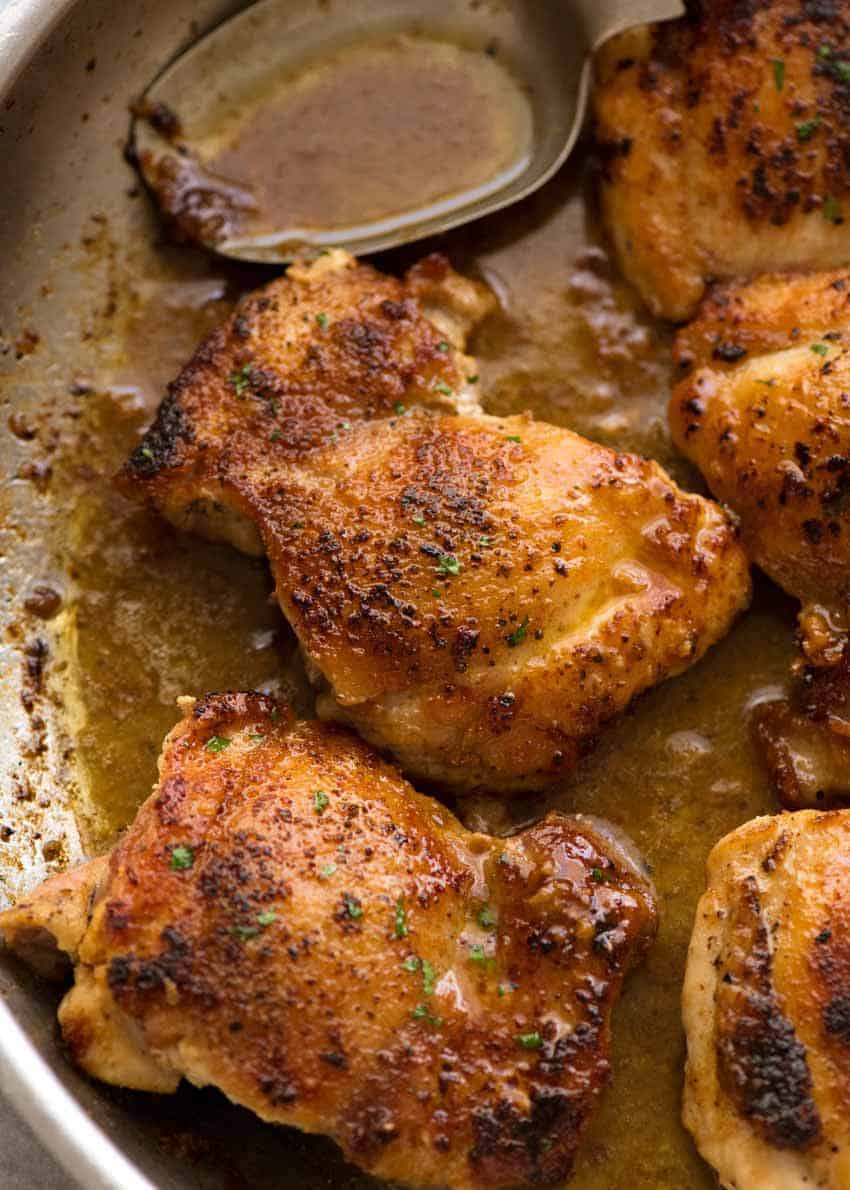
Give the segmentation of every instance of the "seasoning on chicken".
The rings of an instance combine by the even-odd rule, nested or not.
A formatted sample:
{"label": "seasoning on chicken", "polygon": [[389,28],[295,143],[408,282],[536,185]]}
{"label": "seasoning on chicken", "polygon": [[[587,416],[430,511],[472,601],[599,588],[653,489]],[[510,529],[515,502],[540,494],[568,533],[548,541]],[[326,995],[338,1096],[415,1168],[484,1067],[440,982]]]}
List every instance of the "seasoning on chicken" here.
{"label": "seasoning on chicken", "polygon": [[754,4],[731,0],[691,0],[686,18],[629,32],[607,43],[598,57],[595,99],[597,134],[603,158],[602,202],[606,223],[623,271],[655,314],[679,321],[692,316],[709,281],[755,276],[776,269],[828,269],[850,261],[850,0],[767,0]]}
{"label": "seasoning on chicken", "polygon": [[697,319],[679,335],[676,348],[680,363],[693,369],[675,391],[669,408],[675,444],[700,468],[713,493],[740,516],[743,542],[755,563],[804,605],[799,618],[803,654],[789,701],[764,704],[756,710],[755,730],[785,806],[820,805],[850,797],[850,657],[847,646],[850,620],[850,271],[808,275],[771,274],[749,284],[735,284],[715,290],[703,305]]}
{"label": "seasoning on chicken", "polygon": [[742,1190],[797,1190],[801,1187],[842,1190],[850,1184],[850,883],[850,811],[802,812],[754,819],[717,843],[708,860],[708,888],[698,908],[685,979],[683,1005],[688,1050],[684,1119],[703,1157],[715,1168],[722,1186]]}
{"label": "seasoning on chicken", "polygon": [[391,752],[409,772],[463,790],[513,791],[544,786],[568,775],[602,728],[642,691],[691,665],[725,633],[750,596],[747,564],[727,514],[706,499],[682,492],[656,464],[600,447],[568,431],[523,417],[495,418],[478,413],[474,403],[475,365],[460,353],[466,333],[487,304],[481,290],[432,258],[399,283],[337,253],[295,270],[245,301],[187,365],[122,474],[123,486],[180,525],[269,557],[279,602],[300,641],[312,677],[320,687],[319,714],[349,722],[372,743]]}
{"label": "seasoning on chicken", "polygon": [[411,1184],[461,1187],[556,1183],[568,1176],[580,1138],[609,1078],[610,1018],[625,975],[652,942],[656,918],[653,892],[635,864],[598,824],[554,814],[509,839],[470,833],[439,803],[416,793],[393,768],[341,727],[294,720],[289,709],[260,694],[224,694],[183,701],[184,718],[165,741],[157,787],[109,858],[49,881],[0,920],[9,947],[48,970],[62,950],[74,967],[74,983],[58,1013],[70,1054],[89,1074],[112,1083],[166,1094],[182,1081],[214,1086],[267,1121],[330,1135],[352,1161],[377,1175]]}

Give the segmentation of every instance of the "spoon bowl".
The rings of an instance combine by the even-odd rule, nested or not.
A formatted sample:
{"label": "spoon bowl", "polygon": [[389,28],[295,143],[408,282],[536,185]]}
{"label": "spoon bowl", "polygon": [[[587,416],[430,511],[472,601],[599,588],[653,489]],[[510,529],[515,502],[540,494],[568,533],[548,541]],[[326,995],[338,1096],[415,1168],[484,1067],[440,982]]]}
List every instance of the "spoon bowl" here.
{"label": "spoon bowl", "polygon": [[143,176],[164,212],[186,236],[223,255],[251,261],[284,262],[307,251],[339,245],[356,254],[378,251],[442,232],[518,201],[540,187],[564,163],[580,134],[587,105],[591,54],[608,36],[635,25],[682,15],[681,0],[469,0],[359,0],[260,0],[206,35],[158,76],[135,109],[133,148]]}

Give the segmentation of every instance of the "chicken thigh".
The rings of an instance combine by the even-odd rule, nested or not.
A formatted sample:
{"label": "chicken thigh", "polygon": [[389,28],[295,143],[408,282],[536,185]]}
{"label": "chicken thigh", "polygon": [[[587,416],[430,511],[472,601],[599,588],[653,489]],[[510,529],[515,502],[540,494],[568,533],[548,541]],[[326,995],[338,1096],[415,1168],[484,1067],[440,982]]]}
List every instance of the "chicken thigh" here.
{"label": "chicken thigh", "polygon": [[59,1007],[62,1032],[73,1057],[89,1074],[112,1083],[160,1093],[174,1091],[181,1079],[216,1087],[266,1120],[332,1136],[352,1161],[375,1174],[411,1184],[457,1187],[550,1184],[568,1176],[581,1134],[609,1077],[610,1016],[627,969],[642,956],[654,936],[656,914],[651,886],[622,848],[593,823],[556,814],[506,840],[469,832],[439,803],[416,793],[388,764],[339,726],[294,721],[289,709],[259,694],[227,694],[183,702],[184,717],[165,741],[157,787],[109,858],[49,881],[0,920],[7,944],[45,970],[62,950],[74,966],[74,985]]}
{"label": "chicken thigh", "polygon": [[850,603],[850,269],[808,276],[772,274],[751,283],[718,288],[704,303],[697,319],[679,335],[676,348],[680,364],[693,370],[677,388],[669,406],[675,444],[701,469],[713,493],[740,515],[743,541],[753,559],[785,590],[804,604],[799,623],[803,655],[790,702],[767,703],[757,709],[755,728],[784,804],[793,807],[850,796],[850,659],[847,654]]}
{"label": "chicken thigh", "polygon": [[850,907],[850,811],[801,812],[756,819],[728,835],[713,849],[708,862],[708,888],[698,908],[685,979],[683,1007],[688,1049],[684,1117],[702,1155],[715,1167],[722,1186],[736,1190],[845,1190],[850,1183]]}
{"label": "chicken thigh", "polygon": [[[269,556],[281,607],[298,637],[311,675],[320,688],[319,714],[353,724],[370,742],[391,752],[409,772],[463,790],[513,791],[540,787],[567,775],[603,725],[651,685],[690,666],[727,630],[750,596],[747,563],[727,514],[706,499],[680,491],[656,464],[599,447],[570,432],[523,417],[496,418],[477,413],[463,386],[475,385],[474,365],[458,354],[466,330],[484,302],[478,289],[432,259],[397,283],[339,253],[295,270],[245,301],[201,349],[175,384],[120,479],[126,491],[155,505],[176,524]],[[459,414],[439,412],[439,404],[458,406]]]}
{"label": "chicken thigh", "polygon": [[687,18],[627,33],[607,43],[598,57],[595,102],[597,134],[603,158],[602,200],[605,219],[622,269],[654,313],[678,321],[692,316],[709,280],[753,276],[775,269],[823,269],[850,263],[850,0],[691,0]]}

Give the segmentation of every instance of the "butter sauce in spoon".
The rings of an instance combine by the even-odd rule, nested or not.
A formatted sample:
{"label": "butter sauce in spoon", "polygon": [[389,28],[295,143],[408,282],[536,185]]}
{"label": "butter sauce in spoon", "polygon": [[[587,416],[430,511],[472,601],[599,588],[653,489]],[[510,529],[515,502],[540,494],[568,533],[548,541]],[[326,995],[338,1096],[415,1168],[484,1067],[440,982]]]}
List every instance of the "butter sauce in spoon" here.
{"label": "butter sauce in spoon", "polygon": [[197,42],[156,79],[135,111],[134,149],[143,175],[165,214],[184,235],[221,254],[249,260],[282,262],[305,250],[337,245],[358,253],[387,248],[453,227],[521,199],[545,182],[567,157],[580,132],[588,93],[588,55],[608,34],[636,24],[681,14],[680,0],[447,0],[439,4],[425,0],[260,0]]}

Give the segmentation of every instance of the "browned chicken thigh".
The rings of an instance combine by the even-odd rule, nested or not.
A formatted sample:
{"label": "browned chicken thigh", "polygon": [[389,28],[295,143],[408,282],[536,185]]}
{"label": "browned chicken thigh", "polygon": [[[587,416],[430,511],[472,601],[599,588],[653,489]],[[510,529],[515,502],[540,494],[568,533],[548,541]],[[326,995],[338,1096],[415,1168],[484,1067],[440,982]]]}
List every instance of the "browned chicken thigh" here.
{"label": "browned chicken thigh", "polygon": [[754,276],[774,269],[824,269],[850,263],[850,0],[690,0],[687,18],[630,32],[607,43],[598,57],[595,102],[597,133],[603,155],[602,207],[620,265],[654,313],[678,321],[692,316],[709,280]]}
{"label": "browned chicken thigh", "polygon": [[850,811],[802,812],[752,820],[717,843],[708,861],[708,888],[700,903],[689,953],[683,1000],[688,1049],[684,1117],[702,1155],[715,1167],[722,1186],[734,1190],[845,1190],[850,1184],[850,903]]}
{"label": "browned chicken thigh", "polygon": [[341,727],[293,720],[289,710],[258,694],[227,694],[183,702],[184,717],[164,743],[158,786],[110,857],[51,880],[0,919],[7,945],[49,971],[61,950],[72,961],[75,981],[59,1010],[62,1032],[74,1058],[88,1073],[112,1083],[158,1092],[174,1091],[181,1079],[216,1087],[266,1120],[332,1136],[351,1160],[376,1174],[411,1184],[457,1187],[550,1184],[568,1176],[582,1132],[609,1077],[609,1021],[627,969],[642,956],[655,932],[652,888],[623,850],[592,823],[555,814],[509,839],[470,833],[440,804],[416,793],[397,772]]}
{"label": "browned chicken thigh", "polygon": [[[351,723],[372,743],[393,753],[409,772],[461,789],[518,790],[539,787],[567,775],[602,727],[649,686],[690,666],[727,630],[750,596],[747,564],[727,515],[711,502],[679,490],[656,464],[597,446],[567,431],[522,417],[494,418],[475,412],[473,362],[459,354],[466,332],[487,304],[479,288],[431,258],[398,283],[338,252],[298,268],[245,301],[183,371],[121,476],[125,490],[152,503],[177,524],[269,556],[280,604],[298,637],[312,677],[320,687],[319,714]],[[462,409],[458,415],[438,411],[440,405]]]}
{"label": "browned chicken thigh", "polygon": [[808,276],[771,274],[751,283],[720,288],[705,301],[697,319],[679,335],[676,350],[681,365],[693,369],[670,400],[670,420],[675,443],[701,470],[715,496],[728,503],[741,518],[742,538],[752,558],[783,588],[802,602],[800,625],[803,656],[790,702],[765,703],[756,713],[756,731],[785,805],[792,807],[850,797],[850,658],[847,651],[850,611],[850,269]]}

